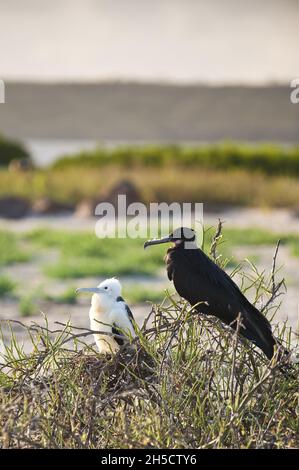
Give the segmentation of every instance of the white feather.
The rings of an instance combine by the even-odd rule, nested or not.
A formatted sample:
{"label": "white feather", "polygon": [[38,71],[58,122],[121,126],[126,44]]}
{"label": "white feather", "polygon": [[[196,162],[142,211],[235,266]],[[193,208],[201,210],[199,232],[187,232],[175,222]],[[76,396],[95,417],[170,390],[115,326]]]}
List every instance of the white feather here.
{"label": "white feather", "polygon": [[114,353],[119,349],[119,345],[111,334],[112,334],[113,325],[121,330],[121,334],[125,334],[128,338],[132,338],[136,336],[134,329],[126,308],[126,303],[121,300],[117,300],[121,295],[121,284],[117,279],[113,278],[102,281],[96,289],[100,288],[100,292],[92,294],[91,306],[89,311],[90,325],[91,330],[110,334],[94,334],[95,341],[100,353]]}

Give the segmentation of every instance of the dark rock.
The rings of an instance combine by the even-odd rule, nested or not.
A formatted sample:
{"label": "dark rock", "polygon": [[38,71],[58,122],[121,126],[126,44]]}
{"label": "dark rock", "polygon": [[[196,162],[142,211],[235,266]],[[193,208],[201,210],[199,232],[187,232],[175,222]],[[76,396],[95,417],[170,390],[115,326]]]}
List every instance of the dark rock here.
{"label": "dark rock", "polygon": [[97,198],[93,198],[82,200],[77,206],[75,211],[75,215],[79,217],[91,217],[95,215],[95,209],[99,203],[110,203],[114,206],[116,214],[118,207],[118,195],[126,195],[126,205],[136,202],[142,202],[140,194],[135,185],[131,182],[126,180],[122,180],[110,189]]}
{"label": "dark rock", "polygon": [[114,205],[115,208],[117,208],[118,200],[118,195],[126,195],[126,201],[127,205],[136,202],[141,202],[141,196],[136,186],[130,181],[126,180],[122,180],[101,196],[99,203],[100,202],[109,202]]}
{"label": "dark rock", "polygon": [[71,204],[61,203],[46,197],[44,198],[38,199],[33,203],[32,208],[33,213],[36,214],[44,215],[51,214],[56,214],[70,212],[75,208]]}
{"label": "dark rock", "polygon": [[0,217],[15,219],[21,218],[29,214],[30,206],[29,201],[25,199],[20,197],[9,196],[7,197],[0,197]]}

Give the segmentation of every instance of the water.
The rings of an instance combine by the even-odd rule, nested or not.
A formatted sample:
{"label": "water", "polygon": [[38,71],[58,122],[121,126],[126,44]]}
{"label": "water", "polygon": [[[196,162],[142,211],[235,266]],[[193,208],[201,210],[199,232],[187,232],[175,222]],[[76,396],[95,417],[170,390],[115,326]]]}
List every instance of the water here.
{"label": "water", "polygon": [[34,163],[39,166],[44,167],[51,164],[56,160],[65,155],[69,155],[75,153],[85,150],[91,150],[97,145],[96,141],[87,140],[63,139],[28,139],[24,141],[24,142],[29,151],[32,156]]}

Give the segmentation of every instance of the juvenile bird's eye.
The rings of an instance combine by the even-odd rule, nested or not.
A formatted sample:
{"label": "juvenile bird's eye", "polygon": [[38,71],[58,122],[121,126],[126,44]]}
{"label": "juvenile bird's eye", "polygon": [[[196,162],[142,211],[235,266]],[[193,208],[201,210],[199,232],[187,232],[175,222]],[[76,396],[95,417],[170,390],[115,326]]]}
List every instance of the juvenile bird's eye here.
{"label": "juvenile bird's eye", "polygon": [[105,288],[107,291],[108,287],[107,286],[103,288]]}

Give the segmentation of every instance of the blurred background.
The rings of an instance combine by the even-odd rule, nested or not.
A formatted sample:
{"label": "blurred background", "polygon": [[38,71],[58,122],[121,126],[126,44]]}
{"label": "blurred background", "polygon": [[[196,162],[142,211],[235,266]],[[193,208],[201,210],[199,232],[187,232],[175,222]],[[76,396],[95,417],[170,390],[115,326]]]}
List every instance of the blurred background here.
{"label": "blurred background", "polygon": [[[0,300],[2,319],[20,316],[39,318],[42,310],[53,318],[71,316],[78,322],[86,321],[86,298],[79,305],[74,293],[74,287],[97,284],[104,276],[117,275],[125,282],[127,299],[136,304],[137,316],[141,318],[149,308],[145,301],[157,301],[163,297],[163,289],[172,287],[166,282],[161,249],[144,255],[141,240],[98,240],[94,234],[94,207],[101,201],[115,202],[118,194],[126,194],[129,201],[204,202],[204,227],[216,226],[218,217],[225,221],[221,251],[229,271],[246,257],[261,271],[269,271],[277,238],[282,240],[278,263],[282,268],[278,274],[286,278],[288,293],[283,297],[278,319],[296,327],[298,318],[299,254],[299,104],[292,104],[290,82],[299,76],[298,32],[299,4],[296,0],[267,0],[263,1],[217,0],[168,0],[147,2],[143,0],[54,0],[50,2],[34,0],[0,0],[0,40],[1,50],[0,77],[5,83],[5,103],[0,105]],[[250,271],[252,266],[245,261],[244,269]]]}

